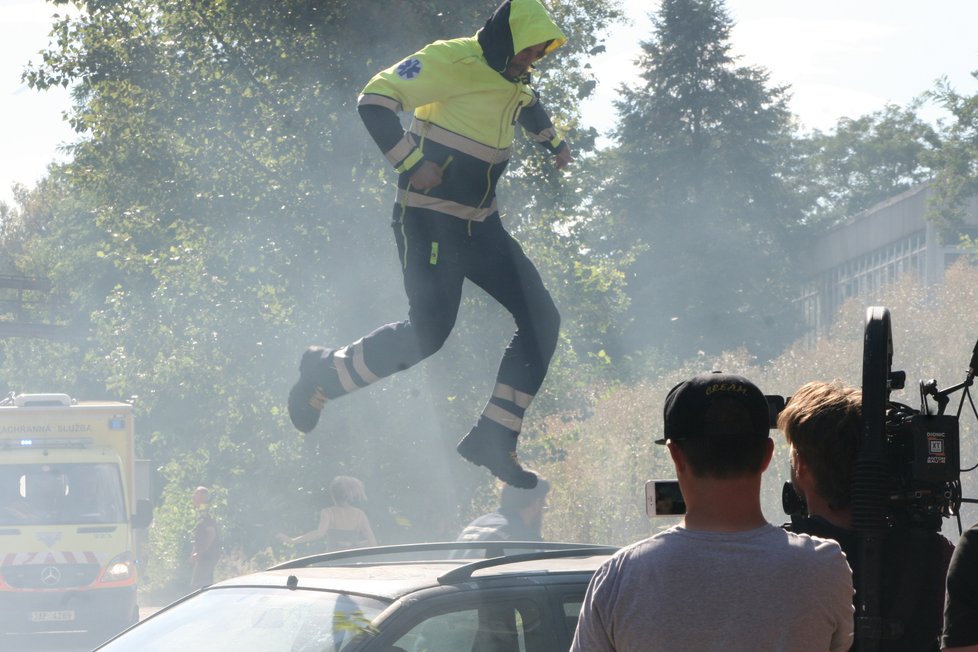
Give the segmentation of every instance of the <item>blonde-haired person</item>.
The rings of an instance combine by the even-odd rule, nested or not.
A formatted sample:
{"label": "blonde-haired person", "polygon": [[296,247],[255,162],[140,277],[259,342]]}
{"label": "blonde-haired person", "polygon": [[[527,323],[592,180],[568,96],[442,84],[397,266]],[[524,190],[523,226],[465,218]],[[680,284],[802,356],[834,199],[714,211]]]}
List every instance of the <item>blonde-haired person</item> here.
{"label": "blonde-haired person", "polygon": [[366,513],[357,506],[366,502],[366,495],[363,483],[359,479],[349,476],[337,476],[332,481],[329,489],[333,505],[321,510],[319,523],[316,529],[295,537],[290,537],[281,533],[277,536],[281,542],[294,546],[319,539],[325,539],[327,551],[332,551],[373,546],[377,544]]}

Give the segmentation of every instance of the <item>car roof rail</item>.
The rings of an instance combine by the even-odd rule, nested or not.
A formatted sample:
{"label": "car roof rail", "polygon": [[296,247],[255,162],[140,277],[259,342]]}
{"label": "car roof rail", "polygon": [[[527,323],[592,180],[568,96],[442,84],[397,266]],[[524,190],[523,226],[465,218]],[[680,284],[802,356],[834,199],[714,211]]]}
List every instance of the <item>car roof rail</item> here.
{"label": "car roof rail", "polygon": [[450,584],[469,579],[475,571],[483,569],[536,560],[592,556],[599,555],[611,555],[618,551],[619,547],[595,545],[588,545],[569,548],[525,553],[481,559],[454,569],[438,577],[439,584]]}
{"label": "car roof rail", "polygon": [[[291,560],[271,566],[268,570],[294,569],[315,566],[346,565],[351,564],[396,562],[398,557],[408,554],[416,555],[407,561],[457,561],[466,559],[460,555],[453,557],[449,554],[431,557],[431,553],[454,553],[472,551],[484,551],[483,559],[473,559],[474,563],[494,559],[512,559],[515,555],[506,551],[526,551],[544,558],[551,556],[581,556],[590,552],[594,554],[605,554],[618,548],[597,544],[532,541],[458,541],[453,542],[429,542],[368,547],[316,554]],[[574,555],[555,555],[562,551],[576,551]]]}

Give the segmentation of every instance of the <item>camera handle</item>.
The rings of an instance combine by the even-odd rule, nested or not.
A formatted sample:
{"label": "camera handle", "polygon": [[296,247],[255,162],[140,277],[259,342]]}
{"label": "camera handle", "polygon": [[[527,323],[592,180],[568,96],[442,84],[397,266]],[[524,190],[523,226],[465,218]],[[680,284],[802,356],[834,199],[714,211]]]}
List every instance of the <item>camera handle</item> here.
{"label": "camera handle", "polygon": [[943,390],[938,390],[936,378],[925,381],[920,381],[921,405],[923,414],[930,414],[927,399],[928,395],[933,397],[938,407],[937,415],[943,415],[949,403],[949,396],[958,390],[965,389],[965,393],[962,397],[958,410],[959,414],[964,401],[968,394],[968,389],[973,385],[975,376],[978,371],[978,342],[976,342],[964,381],[958,384]]}
{"label": "camera handle", "polygon": [[864,430],[854,469],[852,496],[852,524],[857,536],[858,577],[854,577],[857,591],[856,618],[856,637],[863,652],[877,652],[883,633],[883,626],[880,610],[880,585],[882,544],[886,529],[886,499],[885,490],[888,476],[883,453],[886,409],[893,379],[891,372],[893,345],[889,311],[883,307],[869,307],[866,313],[864,336],[862,382]]}
{"label": "camera handle", "polygon": [[931,414],[929,405],[927,399],[928,396],[933,397],[937,405],[937,415],[944,415],[949,402],[948,390],[943,391],[937,390],[937,383],[936,379],[930,379],[926,381],[920,380],[920,391],[922,411],[923,414]]}

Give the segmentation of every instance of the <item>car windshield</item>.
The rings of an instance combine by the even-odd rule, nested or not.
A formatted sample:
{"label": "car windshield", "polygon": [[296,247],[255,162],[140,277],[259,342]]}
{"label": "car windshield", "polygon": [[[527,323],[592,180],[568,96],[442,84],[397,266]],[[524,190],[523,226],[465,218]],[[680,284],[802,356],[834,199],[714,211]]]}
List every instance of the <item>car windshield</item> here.
{"label": "car windshield", "polygon": [[335,652],[342,649],[358,634],[368,629],[370,622],[388,605],[378,600],[346,594],[314,590],[290,590],[284,587],[253,587],[211,588],[159,614],[98,649],[107,652],[171,652],[175,650],[205,650],[212,652]]}

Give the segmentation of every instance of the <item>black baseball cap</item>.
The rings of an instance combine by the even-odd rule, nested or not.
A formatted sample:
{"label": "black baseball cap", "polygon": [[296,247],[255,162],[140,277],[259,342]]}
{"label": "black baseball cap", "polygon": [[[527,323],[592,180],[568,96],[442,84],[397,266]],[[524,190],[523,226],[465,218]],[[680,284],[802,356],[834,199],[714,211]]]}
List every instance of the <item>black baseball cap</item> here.
{"label": "black baseball cap", "polygon": [[677,441],[692,439],[766,438],[769,434],[769,410],[766,398],[758,387],[742,376],[717,372],[698,375],[673,387],[666,398],[664,408],[664,437],[654,442],[663,445],[668,438]]}

